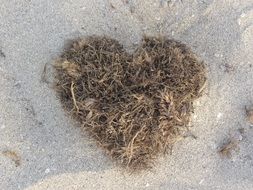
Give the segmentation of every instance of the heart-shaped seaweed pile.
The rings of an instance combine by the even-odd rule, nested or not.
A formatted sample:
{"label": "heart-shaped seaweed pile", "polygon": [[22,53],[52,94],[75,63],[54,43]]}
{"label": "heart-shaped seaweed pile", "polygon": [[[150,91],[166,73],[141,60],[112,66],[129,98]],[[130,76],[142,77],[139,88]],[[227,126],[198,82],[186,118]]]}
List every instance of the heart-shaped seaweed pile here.
{"label": "heart-shaped seaweed pile", "polygon": [[100,37],[94,36],[74,41],[70,48],[66,49],[55,65],[56,71],[56,89],[63,105],[81,124],[108,154],[115,160],[122,165],[131,169],[142,169],[151,166],[154,160],[159,154],[164,152],[173,145],[180,135],[182,130],[186,129],[193,109],[193,101],[197,98],[201,96],[206,80],[205,66],[186,45],[174,40],[164,38],[148,37],[144,37],[140,45],[133,54],[126,52],[118,41],[105,37]]}

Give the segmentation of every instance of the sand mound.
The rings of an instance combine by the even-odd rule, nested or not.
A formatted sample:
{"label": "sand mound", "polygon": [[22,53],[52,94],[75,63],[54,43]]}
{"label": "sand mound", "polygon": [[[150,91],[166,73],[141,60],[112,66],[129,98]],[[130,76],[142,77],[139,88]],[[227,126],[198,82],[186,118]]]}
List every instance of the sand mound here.
{"label": "sand mound", "polygon": [[188,123],[193,109],[192,103],[196,98],[200,97],[206,80],[204,64],[182,43],[164,38],[144,37],[141,44],[137,50],[131,55],[124,50],[122,46],[115,40],[105,37],[90,37],[75,41],[70,48],[65,51],[55,65],[57,73],[56,80],[56,88],[61,101],[66,109],[77,119],[81,122],[81,126],[88,130],[90,135],[94,137],[102,148],[115,160],[125,167],[136,170],[150,167],[157,156],[171,147]]}

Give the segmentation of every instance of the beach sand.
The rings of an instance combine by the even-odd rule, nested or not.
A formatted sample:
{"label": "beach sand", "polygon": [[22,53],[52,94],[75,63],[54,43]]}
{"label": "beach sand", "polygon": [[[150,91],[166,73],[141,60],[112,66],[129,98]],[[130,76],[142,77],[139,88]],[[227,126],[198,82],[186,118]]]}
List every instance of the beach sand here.
{"label": "beach sand", "polygon": [[[135,189],[212,190],[253,190],[253,128],[246,119],[245,106],[253,105],[253,0],[247,0],[173,0],[169,1],[157,0],[54,0],[0,0],[0,164],[0,189],[7,190],[25,190],[120,189]],[[205,94],[194,103],[195,111],[192,117],[192,125],[191,132],[197,139],[189,137],[177,143],[174,147],[171,155],[160,158],[153,170],[131,175],[114,165],[104,153],[78,126],[62,108],[51,83],[41,79],[45,64],[50,65],[61,53],[65,44],[71,39],[91,35],[107,35],[120,41],[128,51],[133,51],[145,34],[154,36],[163,35],[179,40],[189,45],[206,63],[208,70],[208,84]],[[231,157],[222,157],[218,152],[223,143],[230,138],[236,139],[238,147],[231,153]],[[53,70],[48,66],[46,78],[52,80]]]}

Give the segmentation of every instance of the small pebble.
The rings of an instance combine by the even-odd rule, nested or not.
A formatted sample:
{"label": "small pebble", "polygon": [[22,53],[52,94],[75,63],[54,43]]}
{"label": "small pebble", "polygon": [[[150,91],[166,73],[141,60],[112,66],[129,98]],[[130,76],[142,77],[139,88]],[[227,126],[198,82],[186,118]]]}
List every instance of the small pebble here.
{"label": "small pebble", "polygon": [[204,179],[203,179],[198,183],[201,184],[204,182]]}
{"label": "small pebble", "polygon": [[156,17],[155,19],[158,21],[162,20],[161,19],[161,17]]}
{"label": "small pebble", "polygon": [[243,140],[243,136],[242,135],[238,135],[238,140],[241,141]]}
{"label": "small pebble", "polygon": [[215,53],[214,56],[218,58],[219,57],[223,57],[223,54]]}
{"label": "small pebble", "polygon": [[51,171],[50,170],[48,167],[45,171],[46,175],[47,174]]}
{"label": "small pebble", "polygon": [[217,115],[217,119],[220,119],[223,115],[223,113],[218,113]]}
{"label": "small pebble", "polygon": [[247,15],[244,13],[243,13],[241,14],[241,18],[243,18]]}

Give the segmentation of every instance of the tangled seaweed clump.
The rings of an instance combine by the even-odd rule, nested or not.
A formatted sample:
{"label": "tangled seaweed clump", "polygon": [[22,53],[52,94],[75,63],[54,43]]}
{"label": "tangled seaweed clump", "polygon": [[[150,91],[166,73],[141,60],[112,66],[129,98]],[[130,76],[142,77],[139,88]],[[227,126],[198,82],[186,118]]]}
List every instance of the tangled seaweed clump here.
{"label": "tangled seaweed clump", "polygon": [[105,37],[93,37],[95,36],[75,41],[70,48],[65,51],[55,65],[56,71],[56,88],[61,101],[64,106],[81,124],[99,144],[112,158],[125,167],[135,170],[142,169],[152,166],[154,159],[161,153],[166,152],[178,138],[182,131],[186,129],[193,109],[193,101],[197,98],[201,96],[206,80],[205,66],[187,46],[177,41],[164,38],[144,37],[140,45],[132,55],[125,51],[118,41]]}

